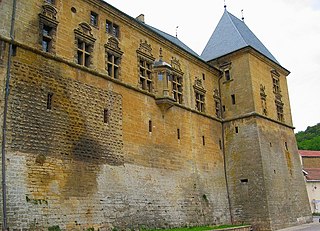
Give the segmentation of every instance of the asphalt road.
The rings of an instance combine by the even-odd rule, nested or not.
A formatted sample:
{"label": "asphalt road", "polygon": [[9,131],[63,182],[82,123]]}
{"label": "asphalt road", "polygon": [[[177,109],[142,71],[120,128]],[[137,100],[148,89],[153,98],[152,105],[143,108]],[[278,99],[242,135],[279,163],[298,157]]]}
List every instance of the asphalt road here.
{"label": "asphalt road", "polygon": [[320,217],[316,216],[314,217],[313,218],[313,223],[305,224],[304,225],[296,226],[292,227],[279,230],[277,231],[300,231],[298,230],[307,231],[320,231],[320,223],[319,221]]}

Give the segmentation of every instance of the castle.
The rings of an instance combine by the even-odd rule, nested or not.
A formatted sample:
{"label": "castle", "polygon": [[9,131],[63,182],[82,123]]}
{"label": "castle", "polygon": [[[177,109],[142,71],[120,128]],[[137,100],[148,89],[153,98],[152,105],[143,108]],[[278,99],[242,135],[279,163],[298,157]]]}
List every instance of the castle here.
{"label": "castle", "polygon": [[3,230],[99,230],[153,228],[239,223],[251,223],[255,230],[273,230],[311,221],[311,214],[293,130],[286,78],[289,73],[275,58],[245,24],[226,10],[201,55],[197,54],[178,39],[145,23],[143,14],[134,19],[102,0],[30,0],[26,1],[2,0],[0,4],[0,55],[2,150],[1,221]]}

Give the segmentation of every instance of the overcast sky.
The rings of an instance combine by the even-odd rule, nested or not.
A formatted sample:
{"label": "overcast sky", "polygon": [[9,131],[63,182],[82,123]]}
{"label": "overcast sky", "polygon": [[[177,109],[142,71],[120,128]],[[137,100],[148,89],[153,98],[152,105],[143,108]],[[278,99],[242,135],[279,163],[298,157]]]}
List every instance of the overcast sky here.
{"label": "overcast sky", "polygon": [[[292,73],[288,77],[288,83],[294,127],[296,127],[295,132],[301,131],[320,122],[320,78],[319,74],[320,70],[320,0],[226,0],[227,10],[238,18],[242,17],[241,10],[244,10],[244,20],[247,25],[270,51],[280,63],[284,67]],[[177,26],[178,38],[192,49],[200,55],[215,28],[224,11],[224,0],[200,0],[196,1],[170,0],[153,1],[147,0],[109,0],[107,2],[120,10],[133,17],[144,14],[146,23],[165,32],[175,36]]]}

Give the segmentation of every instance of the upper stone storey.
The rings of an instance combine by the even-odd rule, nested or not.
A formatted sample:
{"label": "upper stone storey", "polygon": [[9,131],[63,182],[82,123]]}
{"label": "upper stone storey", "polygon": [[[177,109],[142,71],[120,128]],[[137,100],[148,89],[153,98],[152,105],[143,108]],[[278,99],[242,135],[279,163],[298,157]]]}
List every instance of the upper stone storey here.
{"label": "upper stone storey", "polygon": [[279,65],[279,62],[275,58],[269,51],[262,43],[247,26],[244,22],[240,20],[226,10],[220,20],[216,28],[210,38],[200,57],[206,61],[210,61],[220,57],[236,51],[246,47],[251,47],[274,62]]}

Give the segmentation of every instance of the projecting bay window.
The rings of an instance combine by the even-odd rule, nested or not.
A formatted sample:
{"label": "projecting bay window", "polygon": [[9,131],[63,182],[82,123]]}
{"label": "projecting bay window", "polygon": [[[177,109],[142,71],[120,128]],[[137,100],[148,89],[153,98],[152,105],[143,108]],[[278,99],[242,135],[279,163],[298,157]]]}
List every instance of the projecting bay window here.
{"label": "projecting bay window", "polygon": [[139,78],[140,88],[149,92],[152,92],[153,85],[152,72],[152,63],[149,61],[140,57],[139,60],[139,72],[140,76]]}
{"label": "projecting bay window", "polygon": [[182,104],[183,100],[182,89],[182,76],[181,76],[174,74],[170,77],[172,77],[172,89],[173,97],[177,103]]}

